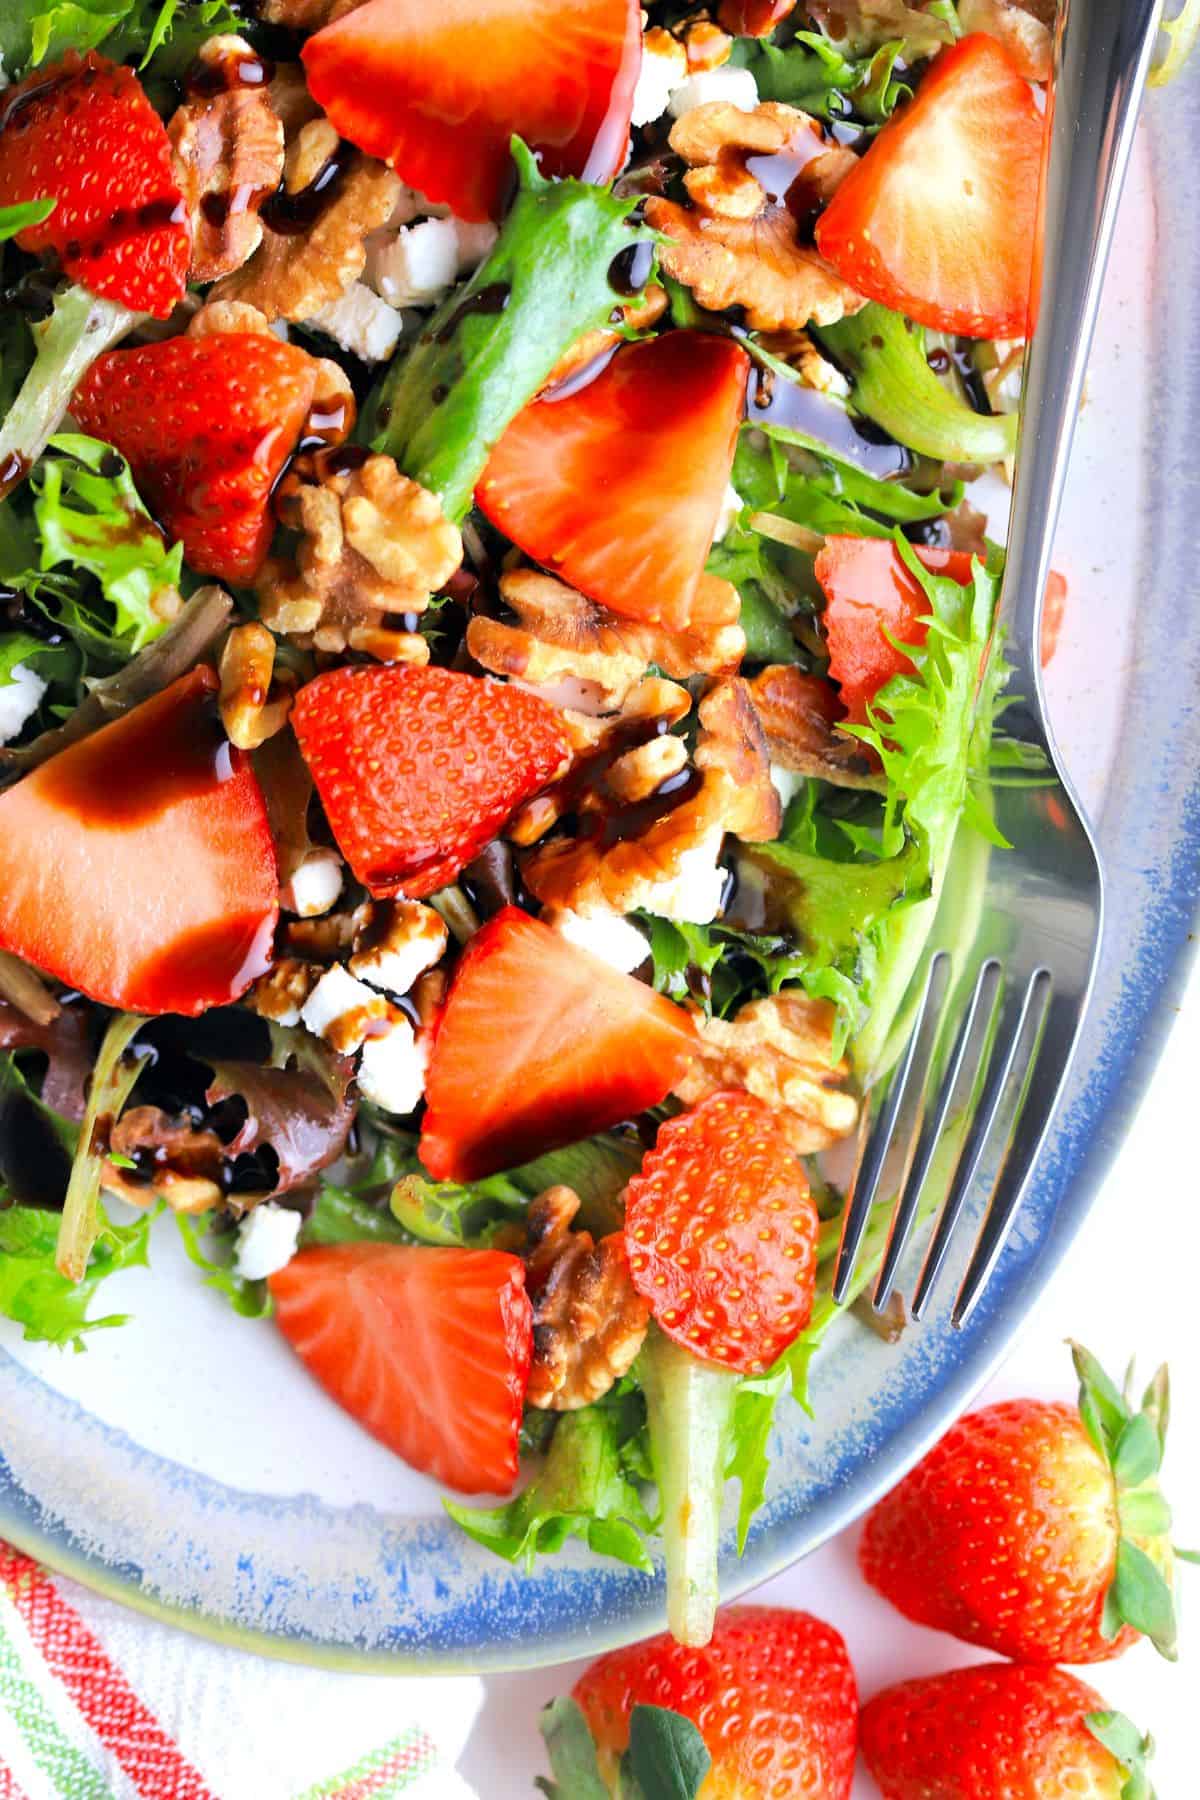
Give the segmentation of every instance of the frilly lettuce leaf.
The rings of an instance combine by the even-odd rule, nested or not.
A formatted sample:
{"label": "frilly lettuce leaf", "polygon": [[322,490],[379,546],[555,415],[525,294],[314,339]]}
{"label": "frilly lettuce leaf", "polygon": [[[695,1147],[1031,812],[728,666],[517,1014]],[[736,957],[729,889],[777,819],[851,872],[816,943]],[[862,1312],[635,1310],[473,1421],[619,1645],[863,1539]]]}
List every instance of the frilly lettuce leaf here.
{"label": "frilly lettuce leaf", "polygon": [[107,444],[80,434],[63,434],[50,439],[49,451],[32,476],[35,519],[41,543],[41,570],[63,567],[82,569],[96,577],[115,617],[107,630],[79,606],[67,626],[83,645],[133,655],[165,631],[168,620],[155,609],[155,596],[178,585],[182,571],[182,545],[170,547],[138,495],[126,460]]}
{"label": "frilly lettuce leaf", "polygon": [[258,1319],[271,1315],[273,1303],[265,1280],[249,1280],[239,1275],[234,1265],[235,1240],[232,1234],[224,1234],[218,1238],[210,1238],[208,1231],[211,1221],[209,1215],[194,1216],[178,1212],[174,1216],[188,1260],[203,1273],[205,1285],[212,1288],[226,1299],[236,1314],[249,1319]]}
{"label": "frilly lettuce leaf", "polygon": [[226,0],[6,0],[0,15],[0,47],[5,75],[16,80],[32,68],[58,61],[70,49],[82,53],[98,47],[114,61],[136,61],[141,69],[152,63],[155,74],[180,75],[206,38],[223,31],[244,31],[247,23]]}
{"label": "frilly lettuce leaf", "polygon": [[642,1536],[655,1525],[641,1494],[640,1456],[626,1453],[642,1436],[644,1416],[640,1394],[627,1388],[583,1410],[561,1414],[541,1471],[515,1499],[486,1511],[445,1501],[447,1512],[474,1540],[509,1561],[531,1567],[537,1555],[557,1552],[573,1535],[583,1538],[594,1553],[611,1557],[649,1573],[653,1567]]}
{"label": "frilly lettuce leaf", "polygon": [[1178,11],[1173,17],[1161,19],[1161,28],[1168,38],[1168,51],[1150,73],[1149,81],[1154,86],[1165,85],[1176,78],[1200,43],[1200,0],[1184,0]]}
{"label": "frilly lettuce leaf", "polygon": [[99,1209],[96,1234],[86,1276],[77,1283],[66,1278],[54,1266],[59,1220],[55,1213],[15,1205],[0,1212],[0,1313],[23,1326],[25,1339],[84,1348],[80,1340],[85,1332],[124,1324],[127,1314],[112,1314],[91,1320],[87,1313],[103,1278],[121,1268],[146,1264],[151,1216],[148,1212],[127,1226],[116,1225]]}

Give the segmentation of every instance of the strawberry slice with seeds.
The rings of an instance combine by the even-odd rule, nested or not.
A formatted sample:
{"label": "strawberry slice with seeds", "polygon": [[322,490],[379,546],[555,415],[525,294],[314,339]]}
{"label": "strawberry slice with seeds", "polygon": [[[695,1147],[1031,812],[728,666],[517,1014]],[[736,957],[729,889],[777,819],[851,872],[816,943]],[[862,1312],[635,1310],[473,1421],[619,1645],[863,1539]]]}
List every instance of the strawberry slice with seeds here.
{"label": "strawberry slice with seeds", "polygon": [[[814,571],[826,599],[823,622],[828,647],[830,677],[838,683],[849,721],[863,724],[880,688],[895,675],[914,673],[914,664],[898,645],[923,646],[928,635],[929,600],[891,539],[830,535],[815,560]],[[915,555],[929,569],[961,584],[971,581],[972,558],[968,552],[919,548]]]}
{"label": "strawberry slice with seeds", "polygon": [[480,508],[513,542],[573,587],[624,616],[683,629],[689,624],[728,483],[744,405],[749,359],[730,339],[692,332],[676,332],[619,350],[590,382],[561,398],[542,397],[518,415],[494,451],[475,493]]}
{"label": "strawberry slice with seeds", "polygon": [[772,1364],[810,1320],[815,1282],[818,1218],[805,1174],[767,1104],[748,1094],[731,1091],[714,1094],[692,1110],[660,1127],[656,1144],[626,1189],[626,1243],[634,1285],[650,1306],[660,1329],[697,1357],[746,1374]]}
{"label": "strawberry slice with seeds", "polygon": [[577,1681],[572,1693],[589,1726],[604,1766],[613,1767],[628,1748],[632,1711],[637,1706],[659,1707],[688,1719],[699,1729],[713,1762],[702,1794],[745,1800],[849,1800],[855,1765],[858,1717],[856,1681],[843,1639],[833,1627],[807,1613],[776,1607],[745,1605],[722,1609],[709,1642],[703,1648],[681,1645],[667,1633],[600,1657]]}
{"label": "strawberry slice with seeds", "polygon": [[17,243],[30,253],[55,252],[67,273],[95,294],[164,319],[184,293],[190,250],[185,208],[174,176],[167,132],[133,71],[90,51],[84,58],[72,51],[61,63],[37,70],[5,92],[0,110],[0,205],[54,197],[57,205],[47,219],[17,233]]}
{"label": "strawberry slice with seeds", "polygon": [[815,227],[817,247],[842,278],[859,292],[924,325],[973,337],[1024,337],[1028,331],[1044,123],[1030,88],[1001,44],[990,36],[975,33],[937,55],[911,103],[897,112],[839,188]]}
{"label": "strawberry slice with seeds", "polygon": [[184,544],[186,560],[195,571],[243,586],[253,580],[264,558],[275,527],[269,503],[272,487],[305,426],[315,390],[317,365],[303,350],[265,334],[213,333],[113,351],[99,357],[76,391],[71,408],[82,429],[114,445],[128,459],[137,485],[165,529]]}
{"label": "strawberry slice with seeds", "polygon": [[517,134],[537,153],[543,174],[606,182],[621,168],[627,152],[633,93],[641,60],[640,0],[502,0],[438,0],[370,0],[310,37],[302,52],[310,91],[342,136],[393,166],[404,181],[469,221],[501,217],[512,169],[511,138]]}
{"label": "strawberry slice with seeds", "polygon": [[269,964],[277,904],[275,856],[263,798],[248,760],[226,742],[216,710],[217,677],[201,666],[125,715],[60,752],[0,796],[0,945],[105,1004],[137,1012],[193,1014],[236,999]]}
{"label": "strawberry slice with seeds", "polygon": [[518,1473],[518,1438],[532,1354],[532,1309],[524,1288],[524,1266],[518,1257],[495,1251],[358,1243],[304,1250],[269,1279],[277,1324],[303,1362],[334,1400],[370,1432],[413,1467],[465,1494],[502,1494],[511,1489]]}
{"label": "strawberry slice with seeds", "polygon": [[495,837],[514,810],[562,767],[570,751],[556,710],[533,694],[469,674],[440,668],[344,667],[309,682],[298,695],[291,719],[336,839],[360,881],[376,896],[424,896],[445,885]]}
{"label": "strawberry slice with seeds", "polygon": [[436,1037],[426,1083],[427,1108],[419,1148],[423,1164],[439,1179],[470,1180],[515,1166],[543,1152],[583,1139],[662,1101],[695,1051],[694,1028],[685,1012],[637,980],[619,972],[513,905],[499,913],[472,939],[456,971]]}

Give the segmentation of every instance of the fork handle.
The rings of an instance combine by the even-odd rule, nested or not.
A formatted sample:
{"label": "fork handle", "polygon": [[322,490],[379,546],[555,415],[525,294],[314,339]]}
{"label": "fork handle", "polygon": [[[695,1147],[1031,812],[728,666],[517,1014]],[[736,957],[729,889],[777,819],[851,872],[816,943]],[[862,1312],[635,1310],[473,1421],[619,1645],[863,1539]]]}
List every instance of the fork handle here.
{"label": "fork handle", "polygon": [[[1016,666],[1015,692],[1041,695],[1040,640],[1042,607],[1071,446],[1123,180],[1131,153],[1137,116],[1157,36],[1161,0],[1066,0],[1060,12],[1056,44],[1056,77],[1048,96],[1050,151],[1043,191],[1042,269],[1033,271],[1038,323],[1030,345],[1022,405],[1022,420],[1001,613],[1007,631],[1006,652]],[[1033,710],[1015,705],[1005,723],[1017,736],[1046,743],[1047,731]]]}

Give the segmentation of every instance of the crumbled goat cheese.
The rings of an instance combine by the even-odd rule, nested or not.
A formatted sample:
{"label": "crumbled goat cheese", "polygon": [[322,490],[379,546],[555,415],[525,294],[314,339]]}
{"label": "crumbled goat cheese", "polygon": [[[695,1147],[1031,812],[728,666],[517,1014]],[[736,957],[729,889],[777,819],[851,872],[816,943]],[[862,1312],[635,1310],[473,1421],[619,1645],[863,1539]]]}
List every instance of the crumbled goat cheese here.
{"label": "crumbled goat cheese", "polygon": [[295,1254],[302,1223],[301,1213],[264,1201],[253,1209],[241,1222],[238,1228],[234,1268],[237,1274],[247,1280],[262,1280],[284,1268]]}
{"label": "crumbled goat cheese", "polygon": [[342,348],[368,363],[381,362],[390,357],[402,332],[403,322],[396,308],[360,280],[352,284],[344,293],[305,321],[328,335]]}
{"label": "crumbled goat cheese", "polygon": [[458,233],[453,220],[429,218],[403,228],[390,239],[381,238],[369,247],[363,278],[393,308],[434,305],[454,285],[458,274]]}
{"label": "crumbled goat cheese", "polygon": [[732,484],[728,483],[721,504],[714,535],[714,543],[722,542],[736,522],[745,503]]}
{"label": "crumbled goat cheese", "polygon": [[388,1003],[370,987],[357,980],[340,964],[335,964],[323,974],[301,1010],[301,1021],[310,1033],[323,1038],[341,1053],[348,1054],[360,1047],[373,1023],[387,1018]]}
{"label": "crumbled goat cheese", "polygon": [[409,1022],[402,1018],[395,1021],[385,1033],[367,1039],[363,1047],[357,1077],[360,1094],[387,1112],[401,1115],[411,1113],[423,1097],[427,1056],[424,1044],[418,1041]]}
{"label": "crumbled goat cheese", "polygon": [[639,904],[643,909],[656,915],[681,922],[704,924],[712,922],[720,911],[727,875],[718,862],[725,834],[719,827],[681,856],[679,873],[673,878],[654,884],[640,899]]}
{"label": "crumbled goat cheese", "polygon": [[576,946],[589,952],[623,973],[630,973],[641,965],[650,954],[648,941],[640,930],[620,914],[599,910],[582,914],[567,909],[553,918],[554,929]]}
{"label": "crumbled goat cheese", "polygon": [[341,858],[332,849],[318,848],[309,852],[280,891],[279,902],[282,909],[304,918],[316,917],[328,912],[341,894],[343,883],[343,868]]}
{"label": "crumbled goat cheese", "polygon": [[660,30],[644,40],[642,57],[632,103],[631,124],[637,128],[657,120],[667,111],[673,91],[687,80],[687,56],[683,45]]}
{"label": "crumbled goat cheese", "polygon": [[804,785],[806,777],[799,772],[771,763],[770,768],[770,778],[779,796],[784,811]]}
{"label": "crumbled goat cheese", "polygon": [[449,934],[445,922],[435,910],[418,902],[396,902],[391,925],[381,940],[357,952],[349,958],[349,967],[353,975],[379,989],[402,996],[408,993],[419,976],[438,962],[447,948]]}
{"label": "crumbled goat cheese", "polygon": [[15,738],[36,710],[47,688],[46,680],[22,663],[16,663],[10,671],[11,679],[0,687],[0,745]]}
{"label": "crumbled goat cheese", "polygon": [[677,119],[698,107],[713,102],[720,101],[747,112],[754,110],[758,104],[758,93],[754,76],[749,70],[724,65],[692,75],[671,93],[669,107],[671,115]]}

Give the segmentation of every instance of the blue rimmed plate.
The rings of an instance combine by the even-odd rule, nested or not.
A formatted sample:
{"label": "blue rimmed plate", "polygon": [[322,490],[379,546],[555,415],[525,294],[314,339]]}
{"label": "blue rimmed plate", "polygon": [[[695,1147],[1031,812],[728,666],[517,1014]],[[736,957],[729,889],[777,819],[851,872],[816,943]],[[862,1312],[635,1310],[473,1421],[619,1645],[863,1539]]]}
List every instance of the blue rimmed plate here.
{"label": "blue rimmed plate", "polygon": [[[1058,554],[1071,591],[1062,646],[1048,675],[1052,709],[1067,759],[1098,826],[1109,877],[1110,920],[1097,988],[1067,1100],[1011,1246],[967,1331],[953,1334],[943,1313],[890,1347],[850,1326],[819,1359],[814,1382],[815,1423],[786,1409],[768,1499],[740,1563],[726,1544],[725,1589],[730,1595],[773,1573],[861,1513],[967,1402],[1001,1356],[1080,1226],[1156,1055],[1183,978],[1200,888],[1200,613],[1192,603],[1194,520],[1200,516],[1200,345],[1193,291],[1200,231],[1200,82],[1153,96],[1118,239]],[[0,1326],[0,1536],[114,1597],[203,1633],[302,1661],[393,1670],[481,1670],[555,1662],[648,1632],[662,1624],[662,1582],[594,1559],[574,1545],[527,1577],[473,1546],[443,1517],[436,1492],[363,1434],[312,1386],[272,1330],[236,1319],[163,1239],[152,1275],[132,1270],[109,1283],[105,1300],[137,1314],[125,1330],[95,1336],[79,1358],[20,1343],[16,1329]]]}

